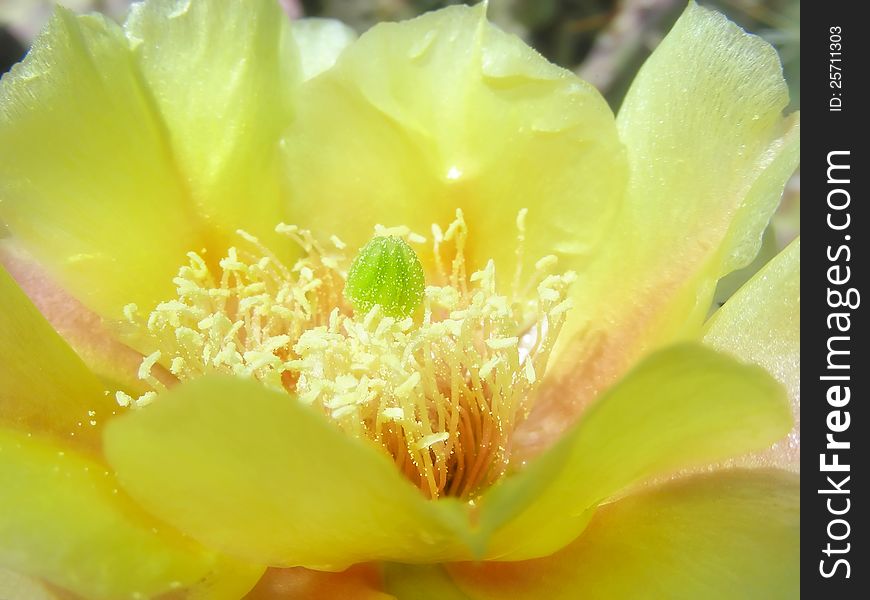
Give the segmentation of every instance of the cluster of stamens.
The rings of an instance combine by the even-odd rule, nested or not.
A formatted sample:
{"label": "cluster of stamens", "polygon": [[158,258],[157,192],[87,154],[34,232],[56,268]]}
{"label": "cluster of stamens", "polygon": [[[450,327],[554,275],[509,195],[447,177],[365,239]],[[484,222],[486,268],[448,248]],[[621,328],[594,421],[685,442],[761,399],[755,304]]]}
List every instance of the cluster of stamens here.
{"label": "cluster of stamens", "polygon": [[[271,388],[289,391],[297,400],[320,411],[346,433],[376,442],[392,456],[399,469],[429,497],[452,496],[468,498],[501,476],[509,464],[512,430],[528,415],[533,394],[571,302],[566,296],[574,274],[552,274],[555,257],[542,258],[524,290],[521,269],[514,274],[512,296],[499,294],[493,261],[469,275],[464,250],[468,232],[460,210],[445,232],[433,225],[434,267],[420,307],[412,316],[388,316],[379,304],[359,315],[343,295],[349,264],[342,241],[333,237],[328,245],[319,244],[310,232],[282,224],[276,230],[295,239],[303,256],[290,268],[251,236],[241,232],[245,249],[232,248],[219,265],[221,273],[216,277],[199,254],[189,253],[190,263],[175,277],[178,298],[159,304],[143,322],[157,349],[143,360],[139,375],[154,390],[136,399],[120,392],[116,395],[123,406],[137,407],[148,404],[164,386],[153,371],[159,364],[181,381],[216,372],[257,379]],[[375,235],[396,236],[418,245],[426,240],[404,228],[378,228]],[[141,323],[135,305],[127,308],[129,320]],[[522,244],[524,210],[517,219]]]}

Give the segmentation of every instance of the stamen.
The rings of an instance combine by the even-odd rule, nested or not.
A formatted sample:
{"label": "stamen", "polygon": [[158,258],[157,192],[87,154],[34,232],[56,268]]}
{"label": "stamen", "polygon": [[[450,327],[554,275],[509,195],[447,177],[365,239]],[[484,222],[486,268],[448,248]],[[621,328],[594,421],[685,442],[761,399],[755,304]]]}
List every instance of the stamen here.
{"label": "stamen", "polygon": [[[531,281],[523,281],[519,266],[511,283],[515,291],[524,283],[534,295],[499,294],[493,260],[469,275],[464,251],[469,233],[461,210],[445,231],[432,225],[435,272],[424,290],[421,265],[405,240],[418,244],[423,238],[406,228],[377,228],[376,246],[380,249],[368,266],[386,259],[380,278],[355,280],[354,268],[341,252],[346,245],[332,235],[328,251],[308,231],[282,224],[275,229],[295,240],[305,256],[288,268],[253,236],[239,231],[244,244],[230,249],[214,275],[200,256],[193,252],[175,280],[178,298],[161,303],[144,321],[133,304],[124,313],[151,333],[156,349],[143,360],[139,375],[153,389],[136,400],[119,391],[118,404],[134,409],[153,401],[163,386],[151,371],[159,363],[181,381],[216,372],[254,378],[274,389],[287,390],[298,401],[318,409],[347,434],[372,440],[392,456],[398,468],[428,496],[472,497],[504,474],[510,459],[512,432],[527,414],[570,303],[567,293],[574,274],[551,274],[557,258],[548,255],[537,262]],[[361,280],[381,286],[365,303],[357,298]],[[522,258],[525,210],[518,217],[518,258]]]}

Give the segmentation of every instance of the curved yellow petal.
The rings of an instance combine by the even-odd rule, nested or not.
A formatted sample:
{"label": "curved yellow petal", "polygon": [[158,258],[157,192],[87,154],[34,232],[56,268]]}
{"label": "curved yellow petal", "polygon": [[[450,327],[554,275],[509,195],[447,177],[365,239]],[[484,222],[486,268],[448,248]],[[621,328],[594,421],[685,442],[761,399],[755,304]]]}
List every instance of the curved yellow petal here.
{"label": "curved yellow petal", "polygon": [[58,8],[45,30],[39,35],[26,59],[0,81],[0,219],[77,298],[102,315],[121,319],[123,305],[133,301],[144,309],[173,293],[172,279],[188,250],[202,247],[187,204],[186,196],[169,152],[163,128],[120,28],[98,16],[78,17]]}
{"label": "curved yellow petal", "polygon": [[241,228],[259,237],[281,255],[292,246],[285,241],[278,245],[274,227],[286,218],[281,197],[277,153],[279,136],[292,116],[292,95],[299,78],[298,52],[290,33],[290,22],[274,0],[152,0],[135,5],[124,27],[136,59],[167,128],[172,149],[199,213],[206,219],[218,253],[237,241],[235,230]]}
{"label": "curved yellow petal", "polygon": [[99,380],[91,374],[73,350],[65,343],[28,299],[4,269],[0,267],[0,356],[0,424],[23,431],[47,434],[58,440],[98,455],[101,443],[100,428],[117,407],[113,399],[108,396]]}
{"label": "curved yellow petal", "polygon": [[[752,278],[756,273],[776,256],[781,249],[779,240],[780,234],[774,231],[776,225],[772,220],[770,225],[764,231],[760,250],[749,264],[730,273],[719,280],[717,284],[714,296],[708,315],[723,305],[732,295]],[[782,198],[785,199],[785,192]]]}
{"label": "curved yellow petal", "polygon": [[[474,8],[454,6],[400,24],[378,24],[342,53],[334,67],[303,85],[299,97],[299,114],[285,139],[291,198],[291,221],[326,235],[334,233],[355,249],[369,240],[375,224],[404,225],[427,237],[434,222],[445,228],[454,218],[456,208],[462,208],[470,231],[467,249],[473,267],[483,267],[489,258],[495,259],[501,284],[510,284],[514,275],[518,211],[529,208],[524,264],[528,269],[545,254],[561,255],[564,269],[582,264],[603,237],[617,210],[625,182],[625,163],[611,111],[595,89],[568,72],[549,63],[514,36],[502,32],[486,21],[484,3]],[[431,260],[431,252],[420,255],[425,264]]]}
{"label": "curved yellow petal", "polygon": [[[140,395],[148,391],[147,384],[138,378],[137,373],[142,360],[142,355],[120,341],[116,332],[98,315],[83,305],[47,273],[44,267],[13,238],[0,239],[0,263],[18,284],[40,313],[82,360],[87,368],[100,378],[107,390],[122,390],[130,394]],[[116,407],[113,402],[106,402],[106,406]],[[30,361],[35,362],[32,355]]]}
{"label": "curved yellow petal", "polygon": [[726,302],[705,325],[704,343],[712,347],[763,367],[788,389],[794,426],[787,439],[776,442],[769,451],[749,457],[738,464],[769,465],[799,470],[800,453],[800,237],[772,260]]}
{"label": "curved yellow petal", "polygon": [[480,500],[479,530],[484,540],[492,533],[487,557],[499,560],[518,560],[547,555],[570,542],[581,532],[599,504],[651,476],[669,474],[685,467],[707,464],[747,451],[763,448],[787,433],[792,423],[783,389],[760,367],[744,365],[699,345],[683,345],[663,350],[646,359],[592,406],[573,429],[559,443],[520,472],[492,488]]}
{"label": "curved yellow petal", "polygon": [[[631,170],[628,199],[614,247],[622,270],[619,280],[631,273],[631,286],[638,292],[642,283],[657,284],[654,293],[667,294],[677,332],[697,330],[708,310],[713,289],[718,278],[750,262],[760,248],[762,234],[781,197],[784,184],[799,163],[799,115],[783,118],[782,113],[789,99],[776,50],[760,38],[747,34],[719,13],[691,4],[637,75],[617,117],[619,134],[626,146]],[[657,318],[668,321],[667,314]]]}
{"label": "curved yellow petal", "polygon": [[0,566],[41,579],[92,600],[155,596],[177,589],[201,585],[214,586],[219,580],[224,589],[232,589],[234,595],[211,595],[210,598],[237,598],[253,586],[263,569],[231,562],[166,528],[146,515],[118,489],[118,485],[104,466],[71,452],[56,444],[27,434],[0,429],[0,543]]}
{"label": "curved yellow petal", "polygon": [[150,511],[205,544],[247,561],[276,566],[299,566],[338,571],[354,563],[375,560],[433,561],[465,555],[456,534],[462,532],[466,516],[458,502],[430,502],[401,475],[391,460],[376,448],[339,432],[324,419],[287,394],[270,390],[256,382],[216,377],[196,380],[162,396],[145,408],[113,420],[105,430],[105,453],[127,491]]}
{"label": "curved yellow petal", "polygon": [[[782,118],[789,98],[776,51],[760,38],[746,34],[722,15],[691,3],[637,75],[617,117],[619,134],[628,154],[630,180],[626,200],[613,232],[593,265],[580,273],[572,329],[562,330],[562,349],[551,369],[562,385],[553,387],[553,424],[573,414],[645,353],[679,339],[696,339],[709,309],[718,278],[749,262],[757,252],[764,229],[779,200],[785,183],[799,162],[799,115]],[[559,396],[572,389],[569,406]],[[578,365],[577,356],[594,358]]]}
{"label": "curved yellow petal", "polygon": [[798,477],[775,469],[711,473],[677,481],[626,498],[600,508],[581,537],[557,553],[541,559],[515,563],[462,564],[448,568],[455,582],[470,600],[536,600],[540,598],[555,600],[611,600],[649,598],[725,600],[735,598],[789,599],[799,597],[800,507]]}
{"label": "curved yellow petal", "polygon": [[292,26],[292,35],[299,50],[301,74],[304,81],[310,79],[333,66],[341,52],[357,38],[356,32],[351,28],[338,20],[322,18],[306,18],[293,21]]}

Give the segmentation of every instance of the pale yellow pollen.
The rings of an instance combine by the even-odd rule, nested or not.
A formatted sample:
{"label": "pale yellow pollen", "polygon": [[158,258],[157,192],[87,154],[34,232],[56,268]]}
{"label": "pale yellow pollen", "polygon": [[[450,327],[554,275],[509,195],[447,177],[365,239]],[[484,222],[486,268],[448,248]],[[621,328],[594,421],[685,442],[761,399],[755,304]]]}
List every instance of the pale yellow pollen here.
{"label": "pale yellow pollen", "polygon": [[517,345],[519,341],[519,337],[512,337],[508,338],[493,338],[486,340],[486,345],[493,350],[497,350],[509,348]]}
{"label": "pale yellow pollen", "polygon": [[524,372],[527,382],[532,386],[536,381],[536,374],[533,362],[526,360],[524,364]]}
{"label": "pale yellow pollen", "polygon": [[333,234],[330,238],[331,241],[337,250],[344,250],[346,247],[346,245],[341,239],[334,235]]}
{"label": "pale yellow pollen", "polygon": [[[149,331],[154,348],[142,362],[139,375],[152,389],[137,399],[118,391],[116,398],[121,407],[138,408],[153,401],[165,386],[152,374],[159,364],[181,381],[216,372],[256,379],[272,389],[287,390],[298,401],[316,408],[347,434],[371,440],[391,455],[400,471],[430,497],[451,496],[470,498],[502,476],[509,465],[512,432],[527,414],[570,303],[567,294],[574,274],[548,274],[558,261],[551,255],[537,261],[532,279],[524,281],[518,265],[509,295],[499,290],[494,261],[469,274],[464,252],[469,233],[462,211],[445,229],[432,225],[432,273],[428,273],[421,315],[399,319],[384,315],[377,304],[365,314],[355,314],[342,295],[349,259],[342,252],[347,246],[334,235],[322,246],[309,231],[281,223],[275,230],[291,239],[303,250],[303,257],[288,267],[254,237],[239,231],[242,244],[229,250],[214,274],[199,254],[192,252],[174,280],[178,297],[161,303],[144,319],[134,304],[125,308],[126,318]],[[376,226],[376,235],[395,235],[420,245],[426,240],[406,227]],[[518,214],[518,259],[522,259],[526,210]],[[521,283],[532,294],[519,293]]]}
{"label": "pale yellow pollen", "polygon": [[134,398],[122,391],[117,391],[115,394],[116,402],[122,407],[128,407],[134,402]]}
{"label": "pale yellow pollen", "polygon": [[556,265],[558,261],[557,257],[553,255],[548,255],[536,261],[535,268],[540,271],[544,271],[549,269]]}

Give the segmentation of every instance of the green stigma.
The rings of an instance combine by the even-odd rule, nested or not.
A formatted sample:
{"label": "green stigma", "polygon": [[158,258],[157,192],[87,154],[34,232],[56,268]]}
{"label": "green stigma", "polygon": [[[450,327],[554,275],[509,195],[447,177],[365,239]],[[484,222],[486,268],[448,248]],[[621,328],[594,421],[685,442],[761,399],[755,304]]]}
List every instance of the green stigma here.
{"label": "green stigma", "polygon": [[412,315],[422,301],[425,285],[423,268],[414,250],[402,238],[392,237],[375,237],[361,249],[351,264],[344,290],[344,294],[358,314],[368,313],[375,305],[379,305],[386,316],[397,318],[404,318]]}

